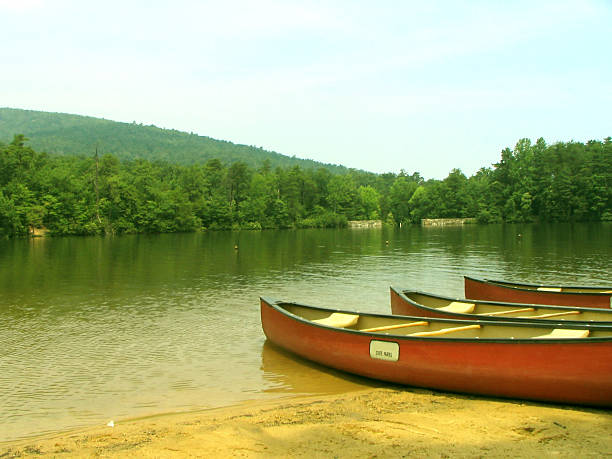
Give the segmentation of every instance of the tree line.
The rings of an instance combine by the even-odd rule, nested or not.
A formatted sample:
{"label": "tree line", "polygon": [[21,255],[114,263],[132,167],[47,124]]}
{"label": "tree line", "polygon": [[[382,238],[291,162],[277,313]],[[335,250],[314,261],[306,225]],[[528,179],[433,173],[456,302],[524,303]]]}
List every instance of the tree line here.
{"label": "tree line", "polygon": [[520,140],[513,150],[503,149],[500,161],[468,178],[458,169],[453,169],[444,180],[424,180],[419,173],[378,174],[354,170],[336,175],[326,168],[272,167],[268,160],[255,167],[240,161],[227,165],[217,158],[201,164],[182,165],[139,159],[122,161],[110,154],[81,157],[50,155],[33,151],[24,135],[16,135],[8,145],[0,144],[0,235],[7,237],[27,235],[33,228],[45,228],[51,235],[77,235],[184,232],[206,229],[240,229],[338,227],[345,226],[349,220],[380,219],[391,224],[419,223],[422,218],[449,218],[474,217],[480,222],[585,221],[612,221],[612,138],[600,141],[557,143],[549,146],[540,138],[534,145],[527,139]]}

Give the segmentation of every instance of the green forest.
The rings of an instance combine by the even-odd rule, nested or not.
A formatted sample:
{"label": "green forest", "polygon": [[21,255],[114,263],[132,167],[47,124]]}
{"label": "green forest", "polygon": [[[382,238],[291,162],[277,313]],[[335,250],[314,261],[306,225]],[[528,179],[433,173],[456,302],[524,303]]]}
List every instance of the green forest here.
{"label": "green forest", "polygon": [[0,143],[0,235],[7,237],[28,235],[33,228],[45,228],[50,235],[84,235],[140,233],[187,232],[207,229],[239,229],[341,227],[349,220],[380,219],[391,224],[419,223],[422,218],[475,217],[480,223],[550,221],[612,221],[612,140],[547,144],[541,138],[533,144],[529,139],[519,140],[513,150],[507,148],[502,151],[500,161],[490,167],[483,167],[470,178],[454,168],[444,180],[424,180],[419,173],[379,174],[347,169],[343,173],[333,172],[327,167],[273,166],[268,157],[255,167],[243,161],[225,163],[216,157],[200,163],[180,164],[160,160],[122,159],[113,154],[78,156],[57,155],[34,151],[23,134],[18,134],[7,144]]}

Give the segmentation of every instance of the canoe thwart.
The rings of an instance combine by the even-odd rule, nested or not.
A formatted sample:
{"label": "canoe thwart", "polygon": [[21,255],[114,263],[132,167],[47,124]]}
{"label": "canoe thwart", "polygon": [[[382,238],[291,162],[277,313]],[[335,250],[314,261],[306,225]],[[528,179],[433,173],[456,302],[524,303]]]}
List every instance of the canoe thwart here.
{"label": "canoe thwart", "polygon": [[313,322],[318,324],[323,325],[340,328],[346,328],[355,325],[359,319],[359,315],[334,312],[327,317],[321,319],[313,320]]}
{"label": "canoe thwart", "polygon": [[462,326],[458,327],[446,328],[439,330],[434,331],[418,332],[407,335],[410,336],[419,337],[422,336],[436,336],[443,335],[455,332],[473,329],[478,329],[482,326],[478,324],[474,324],[472,325]]}
{"label": "canoe thwart", "polygon": [[581,311],[570,311],[566,312],[552,313],[539,315],[531,316],[522,316],[522,318],[535,319],[539,319],[555,317],[569,315],[574,315],[581,314]]}
{"label": "canoe thwart", "polygon": [[477,315],[484,316],[497,316],[510,314],[515,313],[534,311],[535,309],[532,307],[526,307],[528,308],[510,309],[511,310],[493,312],[477,314]]}
{"label": "canoe thwart", "polygon": [[564,329],[553,329],[550,333],[543,335],[538,336],[534,336],[534,338],[539,339],[546,339],[569,338],[585,338],[589,336],[589,330]]}
{"label": "canoe thwart", "polygon": [[408,327],[429,325],[427,321],[418,321],[409,323],[399,324],[384,326],[365,329],[359,331],[366,332],[374,332],[390,330]]}

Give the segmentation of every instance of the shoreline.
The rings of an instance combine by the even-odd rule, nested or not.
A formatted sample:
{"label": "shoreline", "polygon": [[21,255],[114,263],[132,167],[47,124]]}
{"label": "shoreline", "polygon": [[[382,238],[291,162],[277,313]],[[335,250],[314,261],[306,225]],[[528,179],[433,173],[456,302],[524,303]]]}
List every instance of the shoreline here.
{"label": "shoreline", "polygon": [[474,457],[485,455],[491,457],[578,456],[606,456],[612,452],[612,438],[609,429],[612,424],[612,411],[607,409],[488,398],[420,389],[393,387],[372,388],[332,395],[299,396],[264,401],[258,400],[225,407],[186,413],[169,413],[119,421],[113,426],[80,429],[0,443],[0,458],[29,457],[175,457],[198,456],[232,457],[375,457]]}

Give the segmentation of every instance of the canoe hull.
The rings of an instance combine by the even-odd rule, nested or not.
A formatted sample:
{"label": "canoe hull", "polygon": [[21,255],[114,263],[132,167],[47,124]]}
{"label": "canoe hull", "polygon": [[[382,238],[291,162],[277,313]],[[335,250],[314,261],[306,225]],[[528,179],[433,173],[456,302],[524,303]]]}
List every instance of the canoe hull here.
{"label": "canoe hull", "polygon": [[[383,381],[455,392],[586,405],[612,406],[612,341],[564,343],[556,341],[512,342],[491,342],[472,340],[425,339],[370,333],[354,332],[315,325],[283,313],[266,300],[261,299],[261,320],[265,335],[271,342],[306,359],[343,371]],[[388,361],[370,357],[372,340],[398,344],[398,361]]]}
{"label": "canoe hull", "polygon": [[491,283],[484,280],[476,279],[465,276],[464,281],[465,297],[469,299],[482,300],[517,303],[554,305],[563,306],[573,306],[597,308],[608,308],[612,307],[612,294],[608,293],[583,293],[538,291],[519,288],[517,283],[517,287],[513,287]]}

